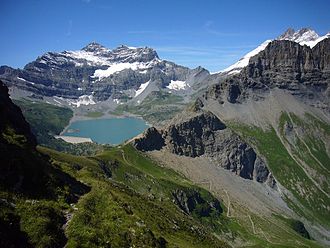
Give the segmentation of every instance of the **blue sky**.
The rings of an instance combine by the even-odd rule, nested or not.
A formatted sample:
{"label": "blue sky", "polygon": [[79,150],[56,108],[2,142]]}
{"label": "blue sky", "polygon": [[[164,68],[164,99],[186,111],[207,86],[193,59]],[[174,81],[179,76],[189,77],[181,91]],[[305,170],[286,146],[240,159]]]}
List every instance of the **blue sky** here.
{"label": "blue sky", "polygon": [[0,18],[1,28],[0,51],[0,65],[7,65],[17,68],[21,68],[26,64],[45,52],[50,51],[77,50],[94,40],[110,48],[125,44],[131,46],[149,46],[156,49],[160,57],[193,68],[200,65],[211,71],[217,71],[225,68],[235,62],[247,52],[253,49],[265,40],[274,38],[282,33],[289,27],[297,29],[304,27],[310,27],[322,35],[330,31],[330,0],[303,0],[299,1],[281,0],[274,1],[266,0],[247,0],[243,1],[235,0],[226,1],[218,0],[164,0],[160,1],[154,0],[52,0],[0,0]]}

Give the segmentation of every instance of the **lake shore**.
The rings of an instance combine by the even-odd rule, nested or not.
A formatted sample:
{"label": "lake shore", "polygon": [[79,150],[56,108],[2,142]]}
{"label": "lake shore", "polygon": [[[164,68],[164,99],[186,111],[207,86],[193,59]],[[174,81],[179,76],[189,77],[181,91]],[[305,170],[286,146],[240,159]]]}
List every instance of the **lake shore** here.
{"label": "lake shore", "polygon": [[83,137],[79,137],[69,136],[55,135],[57,136],[53,136],[57,139],[62,139],[67,142],[70,143],[75,144],[88,142],[93,143],[92,139],[91,138]]}

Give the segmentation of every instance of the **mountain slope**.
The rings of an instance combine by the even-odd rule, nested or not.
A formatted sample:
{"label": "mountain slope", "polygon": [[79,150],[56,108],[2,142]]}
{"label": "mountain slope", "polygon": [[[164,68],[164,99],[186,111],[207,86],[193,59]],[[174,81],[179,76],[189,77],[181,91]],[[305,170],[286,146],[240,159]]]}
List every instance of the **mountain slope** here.
{"label": "mountain slope", "polygon": [[[39,57],[34,61],[28,64],[22,69],[17,70],[4,66],[0,67],[0,78],[10,87],[14,86],[41,96],[56,96],[65,101],[69,105],[77,107],[84,105],[94,104],[99,101],[104,101],[110,98],[114,104],[132,99],[134,102],[143,100],[151,91],[161,89],[178,94],[183,94],[209,74],[206,70],[202,68],[190,69],[159,58],[155,50],[151,48],[135,48],[123,46],[110,50],[99,44],[95,43],[91,43],[79,51],[49,52]],[[178,82],[184,83],[186,90],[173,86]]]}
{"label": "mountain slope", "polygon": [[[304,45],[306,45],[312,48],[321,41],[325,39],[330,37],[330,33],[327,34],[323,36],[319,36],[314,30],[303,28],[297,31],[294,30],[290,28],[288,30],[281,35],[276,39],[274,40],[287,40],[292,41],[298,43],[303,46]],[[264,42],[259,46],[255,49],[245,55],[237,62],[225,69],[219,72],[229,75],[238,73],[245,67],[249,64],[249,59],[265,49],[266,47],[272,40],[267,40]]]}
{"label": "mountain slope", "polygon": [[[180,171],[197,183],[208,183],[216,193],[224,197],[235,195],[239,206],[247,206],[248,210],[270,219],[269,212],[298,218],[305,223],[312,237],[325,244],[329,245],[329,219],[323,217],[329,215],[330,193],[328,184],[330,159],[329,126],[330,121],[329,106],[329,90],[330,80],[329,67],[330,61],[329,52],[330,38],[320,41],[313,49],[288,40],[278,40],[270,42],[263,51],[251,58],[248,65],[239,74],[231,76],[213,85],[200,97],[190,109],[182,113],[165,128],[158,130],[150,130],[134,141],[137,148],[150,151],[151,156],[159,160],[165,165]],[[250,146],[257,156],[265,165],[259,172],[269,171],[276,182],[275,190],[269,190],[267,184],[246,183],[234,177],[232,172],[241,175],[239,168],[247,167],[244,160],[253,161],[251,168],[258,168],[255,160],[251,160],[252,156],[246,156]],[[207,122],[196,123],[195,115],[191,110],[203,113],[210,113],[227,127],[223,130],[213,130]],[[163,146],[145,148],[145,144],[153,144],[155,140],[163,141]],[[226,129],[233,133],[227,142],[223,137]],[[228,148],[238,135],[239,144]],[[240,193],[243,182],[249,190]],[[228,168],[231,173],[216,169],[220,167]],[[220,153],[226,159],[216,159]],[[241,215],[246,211],[238,210]],[[247,143],[247,148],[240,144]],[[176,166],[170,162],[176,161]],[[255,174],[252,169],[249,174]],[[231,152],[226,154],[227,148]],[[227,165],[235,164],[235,167]],[[218,133],[223,133],[222,137]]]}
{"label": "mountain slope", "polygon": [[196,186],[175,172],[160,167],[130,146],[109,149],[93,157],[75,156],[41,147],[36,148],[35,139],[19,108],[12,103],[9,97],[7,87],[0,83],[0,125],[1,129],[0,144],[1,171],[0,182],[0,247],[98,247],[102,246],[121,247],[137,246],[142,247],[230,247],[218,237],[228,228],[220,201],[207,191]]}
{"label": "mountain slope", "polygon": [[62,246],[66,243],[66,238],[62,229],[65,219],[62,213],[65,208],[63,205],[76,202],[78,198],[89,190],[89,187],[79,182],[75,179],[57,168],[51,166],[47,159],[36,151],[36,141],[30,130],[29,124],[25,120],[19,108],[10,101],[7,87],[0,81],[0,125],[1,129],[0,142],[0,161],[1,159],[0,172],[0,247],[57,247]]}

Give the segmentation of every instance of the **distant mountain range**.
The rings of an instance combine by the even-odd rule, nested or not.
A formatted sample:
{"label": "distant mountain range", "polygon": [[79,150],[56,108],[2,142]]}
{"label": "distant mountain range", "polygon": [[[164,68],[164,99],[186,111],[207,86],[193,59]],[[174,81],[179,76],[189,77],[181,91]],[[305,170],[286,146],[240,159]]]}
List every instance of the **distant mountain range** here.
{"label": "distant mountain range", "polygon": [[151,48],[139,48],[123,46],[110,50],[97,43],[93,42],[80,50],[76,51],[50,52],[44,54],[32,62],[27,64],[23,69],[15,69],[5,66],[0,67],[0,78],[10,87],[15,87],[25,91],[32,92],[36,95],[40,96],[59,97],[57,100],[75,107],[82,105],[94,104],[99,101],[111,100],[116,105],[129,101],[135,102],[141,102],[150,92],[160,90],[180,95],[186,95],[193,91],[194,87],[209,75],[208,71],[200,67],[193,70],[159,58],[156,51]]}

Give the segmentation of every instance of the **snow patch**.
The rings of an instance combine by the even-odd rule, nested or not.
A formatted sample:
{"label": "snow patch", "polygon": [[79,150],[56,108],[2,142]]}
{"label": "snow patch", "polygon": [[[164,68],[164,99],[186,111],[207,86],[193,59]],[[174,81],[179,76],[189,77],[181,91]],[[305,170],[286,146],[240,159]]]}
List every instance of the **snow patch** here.
{"label": "snow patch", "polygon": [[[86,60],[88,65],[110,65],[110,63],[107,59],[106,57],[98,56],[91,52],[88,52],[80,50],[78,51],[67,51],[63,53],[68,56],[77,60]],[[80,62],[74,60],[75,65],[77,66],[81,66],[84,64]]]}
{"label": "snow patch", "polygon": [[170,84],[167,86],[165,87],[171,90],[183,90],[187,88],[188,87],[190,86],[184,81],[175,80],[171,80]]}
{"label": "snow patch", "polygon": [[35,83],[27,80],[23,78],[18,77],[16,78],[22,81],[26,82],[30,84],[35,85]]}
{"label": "snow patch", "polygon": [[93,95],[83,95],[79,97],[78,100],[74,100],[70,101],[70,100],[68,101],[70,105],[73,105],[77,107],[80,107],[80,105],[92,105],[97,103],[93,100]]}
{"label": "snow patch", "polygon": [[130,63],[124,62],[126,63],[115,63],[111,65],[110,66],[110,67],[105,70],[99,69],[95,71],[93,76],[91,77],[94,78],[98,78],[100,81],[100,79],[108,77],[113,74],[124,70],[126,69],[137,70],[144,70],[148,68],[149,66],[145,63],[138,62]]}
{"label": "snow patch", "polygon": [[120,100],[118,99],[113,99],[113,102],[117,103],[115,104],[120,104]]}
{"label": "snow patch", "polygon": [[140,85],[139,89],[136,91],[135,96],[136,97],[139,95],[146,89],[150,82],[150,79],[149,81],[145,83]]}
{"label": "snow patch", "polygon": [[82,91],[82,88],[78,88],[78,91]]}

